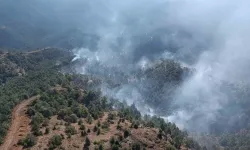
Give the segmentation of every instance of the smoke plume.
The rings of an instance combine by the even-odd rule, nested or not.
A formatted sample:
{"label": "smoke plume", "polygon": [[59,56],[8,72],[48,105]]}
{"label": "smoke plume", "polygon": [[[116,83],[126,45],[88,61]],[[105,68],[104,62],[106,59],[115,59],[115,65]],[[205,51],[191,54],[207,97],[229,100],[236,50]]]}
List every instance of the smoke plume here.
{"label": "smoke plume", "polygon": [[[99,9],[110,13],[103,18],[108,26],[99,26],[96,33],[100,38],[97,50],[93,51],[85,48],[75,49],[78,56],[86,57],[89,63],[83,66],[85,71],[83,73],[93,73],[104,76],[111,76],[116,82],[121,81],[121,77],[126,76],[127,81],[123,81],[115,88],[103,87],[103,92],[110,96],[121,100],[125,100],[130,104],[135,103],[143,113],[158,114],[176,123],[181,127],[191,130],[198,131],[209,131],[210,125],[217,121],[220,112],[232,108],[227,106],[236,100],[232,98],[232,91],[228,84],[239,85],[243,83],[248,84],[250,57],[248,46],[249,34],[248,27],[250,23],[248,18],[247,1],[214,1],[198,0],[188,1],[184,0],[170,1],[157,1],[132,1],[120,2],[110,1],[106,3],[105,7]],[[171,103],[161,103],[160,106],[153,107],[145,101],[145,91],[149,93],[152,89],[151,84],[156,84],[132,73],[147,69],[158,61],[163,59],[171,59],[180,63],[182,68],[185,67],[194,68],[192,75],[184,78],[182,83],[175,87],[176,84],[165,83],[162,92],[157,96],[164,101],[168,101],[169,95],[173,94]],[[158,109],[164,110],[164,107],[172,111],[162,113]],[[236,113],[240,115],[241,110],[237,107]],[[92,66],[93,62],[98,63],[98,66]],[[143,90],[145,87],[150,89]],[[172,88],[171,92],[168,91]]]}
{"label": "smoke plume", "polygon": [[[93,1],[87,0],[53,0],[16,1],[12,0],[8,1],[0,0],[0,14],[1,18],[0,27],[0,32],[5,34],[1,44],[7,47],[13,42],[18,43],[17,47],[23,46],[33,48],[38,40],[41,47],[52,46],[67,48],[73,51],[76,56],[73,61],[79,59],[83,60],[80,67],[75,68],[80,73],[93,75],[103,79],[103,84],[100,88],[105,95],[131,104],[135,103],[139,110],[144,114],[158,115],[163,117],[167,120],[176,123],[179,127],[194,131],[208,132],[212,131],[231,130],[244,126],[244,120],[248,120],[246,106],[250,105],[247,100],[249,95],[250,55],[249,48],[250,32],[249,28],[250,22],[250,13],[248,7],[250,3],[246,0],[152,0],[128,0],[124,1],[110,0],[97,0]],[[18,20],[12,20],[13,16],[18,16]]]}

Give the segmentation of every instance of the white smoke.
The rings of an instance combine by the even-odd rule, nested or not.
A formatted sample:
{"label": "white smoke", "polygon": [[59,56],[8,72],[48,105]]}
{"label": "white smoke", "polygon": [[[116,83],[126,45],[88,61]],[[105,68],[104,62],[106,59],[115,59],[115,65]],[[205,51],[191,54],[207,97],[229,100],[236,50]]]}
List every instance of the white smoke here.
{"label": "white smoke", "polygon": [[[183,24],[187,24],[192,29],[196,28],[199,31],[205,32],[209,31],[212,36],[213,34],[213,44],[210,49],[204,52],[199,56],[199,60],[195,66],[196,72],[191,79],[186,81],[177,93],[176,102],[180,109],[171,116],[169,116],[169,120],[173,121],[187,128],[204,131],[208,131],[208,126],[212,121],[216,120],[216,115],[220,109],[228,109],[224,107],[230,98],[224,91],[221,91],[222,86],[221,82],[226,82],[236,84],[242,82],[249,83],[249,73],[248,69],[250,65],[250,46],[248,41],[250,40],[249,28],[250,22],[249,17],[250,17],[248,8],[246,6],[250,3],[244,0],[240,1],[198,1],[190,1],[185,3],[182,7],[181,13],[176,13],[181,15],[179,19]],[[181,17],[187,17],[193,20],[191,21]],[[187,20],[187,23],[182,22]]]}
{"label": "white smoke", "polygon": [[[247,9],[250,3],[246,0],[223,0],[219,1],[213,0],[159,0],[151,1],[147,0],[131,1],[122,1],[108,0],[104,7],[95,8],[93,5],[91,12],[96,11],[100,17],[98,9],[104,13],[101,17],[105,22],[105,26],[99,25],[94,32],[101,38],[98,44],[98,51],[93,51],[83,48],[76,50],[76,58],[85,57],[89,61],[83,68],[90,64],[94,61],[108,67],[114,67],[119,70],[123,70],[126,74],[130,74],[134,69],[144,69],[148,67],[154,62],[162,58],[174,59],[186,66],[190,66],[195,69],[194,74],[183,83],[175,92],[175,101],[173,105],[177,107],[171,115],[162,116],[176,123],[181,127],[193,130],[207,131],[211,122],[216,121],[216,116],[219,111],[224,109],[230,98],[227,92],[223,91],[223,82],[237,84],[241,82],[249,83],[250,52],[249,51],[250,32],[249,28],[250,24],[250,11]],[[143,104],[142,95],[135,86],[137,78],[130,78],[128,83],[118,88],[114,89],[102,88],[103,92],[117,99],[126,100],[129,104],[136,103],[138,107],[145,113],[154,114],[146,104]],[[165,43],[171,43],[178,48],[174,53],[169,47],[156,52],[158,44],[149,51],[146,50],[147,47],[143,47],[141,51],[137,51],[135,45],[141,42],[149,41],[153,41],[158,37],[152,34],[159,31],[162,36],[159,40]],[[144,40],[134,41],[137,36],[144,37]],[[117,75],[114,71],[110,76],[115,76]],[[84,68],[83,74],[88,72]],[[167,29],[166,33],[163,29]],[[192,61],[189,61],[189,56]]]}
{"label": "white smoke", "polygon": [[[0,25],[12,32],[9,34],[14,37],[14,42],[8,39],[2,43],[13,46],[19,37],[26,48],[27,41],[33,41],[33,45],[38,46],[50,45],[62,47],[74,47],[75,59],[83,59],[81,67],[77,68],[80,73],[103,76],[111,80],[115,88],[110,88],[105,82],[101,87],[104,93],[114,98],[125,100],[130,104],[134,103],[144,113],[156,114],[159,110],[165,118],[176,123],[181,127],[194,130],[208,131],[209,125],[213,122],[219,122],[218,115],[222,110],[229,115],[234,114],[240,115],[231,117],[229,122],[234,123],[234,118],[240,118],[241,104],[234,108],[226,108],[236,99],[241,101],[241,97],[226,88],[225,83],[233,85],[240,89],[250,85],[250,49],[250,19],[249,0],[126,0],[122,1],[114,0],[38,0],[29,1],[1,0],[0,10],[1,20]],[[172,59],[179,62],[184,67],[195,68],[192,76],[185,79],[177,89],[167,83],[163,85],[164,92],[157,95],[163,101],[168,101],[170,93],[174,93],[174,104],[159,103],[156,110],[144,100],[145,95],[142,91],[151,91],[150,82],[146,82],[144,77],[138,78],[137,73],[145,70],[162,59]],[[168,108],[173,114],[166,113],[158,108]]]}

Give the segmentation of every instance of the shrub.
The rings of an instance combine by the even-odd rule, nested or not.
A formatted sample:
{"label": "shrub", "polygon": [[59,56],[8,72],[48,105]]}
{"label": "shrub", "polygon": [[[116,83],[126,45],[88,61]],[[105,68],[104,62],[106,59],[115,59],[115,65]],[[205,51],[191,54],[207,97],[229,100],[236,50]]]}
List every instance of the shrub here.
{"label": "shrub", "polygon": [[140,125],[139,121],[133,121],[133,123],[131,125],[132,128],[138,129],[139,125]]}
{"label": "shrub", "polygon": [[65,130],[66,133],[72,135],[76,134],[77,131],[76,131],[75,127],[74,127],[70,125],[71,126],[67,126]]}
{"label": "shrub", "polygon": [[83,122],[81,118],[80,120],[79,118],[78,125],[82,125]]}
{"label": "shrub", "polygon": [[49,124],[49,119],[47,118],[45,118],[42,124],[43,127],[47,127]]}
{"label": "shrub", "polygon": [[100,144],[98,150],[103,150],[104,148],[102,144]]}
{"label": "shrub", "polygon": [[109,143],[110,141],[110,143],[112,146],[115,142],[115,138],[113,137],[111,137]]}
{"label": "shrub", "polygon": [[114,120],[115,118],[115,113],[109,113],[108,116],[108,120]]}
{"label": "shrub", "polygon": [[[182,142],[185,143],[186,147],[196,149],[201,149],[200,145],[192,139],[191,138],[187,138]],[[232,143],[232,142],[231,141],[231,143]]]}
{"label": "shrub", "polygon": [[66,109],[61,109],[58,113],[58,119],[63,119],[67,116],[68,112]]}
{"label": "shrub", "polygon": [[183,141],[182,142],[183,138],[179,136],[177,136],[173,138],[174,144],[174,145],[176,148],[180,148],[181,145]]}
{"label": "shrub", "polygon": [[133,143],[132,146],[132,150],[140,150],[140,144],[138,143]]}
{"label": "shrub", "polygon": [[97,125],[99,128],[101,125],[101,123],[99,119]]}
{"label": "shrub", "polygon": [[45,134],[49,134],[50,130],[51,129],[47,128],[45,130]]}
{"label": "shrub", "polygon": [[116,139],[115,144],[119,146],[120,146],[119,140],[118,142]]}
{"label": "shrub", "polygon": [[169,150],[177,150],[173,145],[167,144],[166,148],[164,149]]}
{"label": "shrub", "polygon": [[122,128],[122,127],[119,123],[116,127],[117,130],[121,130]]}
{"label": "shrub", "polygon": [[118,150],[120,145],[119,143],[120,142],[114,139],[116,138],[112,137],[111,137],[110,142],[112,150]]}
{"label": "shrub", "polygon": [[70,115],[71,123],[76,123],[78,118],[75,114],[72,114]]}
{"label": "shrub", "polygon": [[63,134],[60,134],[60,136],[63,138],[61,139],[65,139]]}
{"label": "shrub", "polygon": [[149,121],[145,123],[145,127],[147,127],[154,128],[155,126],[153,122],[151,121]]}
{"label": "shrub", "polygon": [[122,141],[123,139],[123,137],[121,133],[119,136],[119,140]]}
{"label": "shrub", "polygon": [[87,133],[90,133],[91,132],[89,128],[87,131]]}
{"label": "shrub", "polygon": [[96,132],[98,130],[97,126],[94,126],[93,131],[94,132]]}
{"label": "shrub", "polygon": [[4,140],[1,136],[0,139],[0,145],[3,144]]}
{"label": "shrub", "polygon": [[88,147],[92,144],[91,143],[88,137],[86,137],[84,147]]}
{"label": "shrub", "polygon": [[70,139],[71,138],[71,134],[67,134],[67,138]]}
{"label": "shrub", "polygon": [[125,130],[124,133],[124,138],[127,138],[130,134],[128,130]]}
{"label": "shrub", "polygon": [[112,146],[112,150],[119,150],[119,146],[115,144],[113,145]]}
{"label": "shrub", "polygon": [[25,148],[31,147],[35,145],[36,143],[36,137],[34,135],[30,134],[28,134],[25,138],[19,141],[18,144],[23,146]]}
{"label": "shrub", "polygon": [[65,116],[64,120],[67,122],[74,123],[76,123],[78,118],[77,117],[75,114],[71,114],[70,116]]}
{"label": "shrub", "polygon": [[109,123],[105,121],[102,125],[102,127],[101,125],[102,129],[108,129],[110,125]]}
{"label": "shrub", "polygon": [[81,136],[83,137],[87,135],[86,131],[81,131]]}
{"label": "shrub", "polygon": [[87,117],[89,113],[88,114],[88,110],[85,106],[81,105],[79,105],[73,109],[73,111],[78,117],[83,118],[81,117],[86,118]]}
{"label": "shrub", "polygon": [[100,128],[98,128],[97,133],[97,135],[100,135],[101,132]]}
{"label": "shrub", "polygon": [[39,128],[41,124],[44,120],[44,118],[42,114],[41,113],[37,113],[33,116],[32,116],[31,120],[32,119],[31,123],[32,125],[32,130],[34,131],[38,130],[36,129]]}
{"label": "shrub", "polygon": [[91,124],[92,124],[93,119],[91,115],[88,115],[87,120],[88,123]]}
{"label": "shrub", "polygon": [[47,108],[41,111],[41,112],[44,117],[47,118],[51,117],[53,114],[52,110],[49,108],[47,110]]}
{"label": "shrub", "polygon": [[81,125],[80,126],[80,130],[85,130],[85,126],[83,124]]}
{"label": "shrub", "polygon": [[53,135],[53,136],[49,141],[49,149],[54,149],[62,144],[62,137],[59,135]]}
{"label": "shrub", "polygon": [[161,139],[162,139],[163,134],[161,129],[160,129],[158,134],[157,135],[158,138]]}

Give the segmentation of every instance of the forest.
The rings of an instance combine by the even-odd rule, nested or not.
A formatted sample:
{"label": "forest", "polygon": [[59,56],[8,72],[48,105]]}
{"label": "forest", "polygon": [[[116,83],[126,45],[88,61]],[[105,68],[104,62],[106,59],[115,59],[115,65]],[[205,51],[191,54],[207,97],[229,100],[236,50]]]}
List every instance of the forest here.
{"label": "forest", "polygon": [[[87,120],[87,122],[91,124],[92,120],[97,120],[107,112],[110,112],[111,121],[113,119],[111,111],[117,111],[120,118],[130,121],[132,127],[138,128],[139,124],[141,126],[153,128],[159,128],[161,132],[159,136],[166,136],[169,134],[173,140],[172,144],[174,149],[183,146],[194,148],[201,148],[198,144],[189,138],[187,133],[182,131],[174,124],[169,122],[167,123],[162,119],[157,117],[143,116],[141,114],[134,105],[130,106],[113,99],[108,99],[100,93],[97,89],[93,90],[93,86],[97,86],[99,82],[97,78],[85,76],[60,72],[62,67],[71,65],[69,52],[56,49],[46,49],[38,51],[19,53],[11,52],[5,53],[2,58],[3,66],[5,66],[1,76],[2,81],[0,98],[1,122],[0,127],[1,143],[2,143],[10,125],[11,117],[11,113],[14,106],[26,99],[33,96],[40,95],[39,100],[33,102],[27,111],[27,113],[31,119],[32,132],[24,139],[18,142],[25,147],[30,147],[35,145],[36,137],[42,136],[44,134],[40,129],[52,116],[56,116],[60,120],[67,122],[66,131],[67,135],[74,134],[74,130],[70,124],[73,123],[81,122],[81,118]],[[52,140],[52,144],[49,146],[52,150],[57,147],[57,142],[62,137],[54,135]],[[88,85],[87,82],[89,79],[94,80],[93,85]],[[14,73],[17,70],[23,70],[23,74]],[[140,148],[141,143],[136,143]],[[50,130],[46,128],[46,133]],[[59,65],[57,63],[63,60]]]}
{"label": "forest", "polygon": [[249,1],[245,0],[236,1],[232,0],[224,0],[220,1],[212,0],[178,0],[174,1],[166,0],[128,0],[124,1],[80,0],[38,0],[30,1],[0,0],[0,146],[4,144],[13,120],[12,114],[19,105],[33,98],[39,97],[25,107],[25,118],[30,121],[28,127],[30,131],[21,134],[14,146],[26,149],[151,149],[173,149],[244,150],[250,149],[250,112],[249,108],[250,84],[249,25]]}
{"label": "forest", "polygon": [[[29,147],[35,145],[36,137],[43,135],[40,128],[53,116],[57,116],[58,119],[67,122],[67,126],[73,123],[81,122],[81,118],[91,122],[103,116],[105,112],[110,112],[111,110],[118,111],[118,116],[129,121],[137,126],[141,125],[145,127],[158,128],[161,130],[161,134],[170,134],[172,139],[174,140],[172,144],[175,148],[179,149],[181,145],[196,149],[202,149],[197,143],[189,140],[188,133],[180,130],[174,123],[166,122],[162,119],[157,117],[143,116],[141,114],[134,105],[128,106],[125,102],[121,103],[115,99],[109,99],[102,94],[96,87],[101,86],[101,79],[96,76],[80,75],[62,72],[62,67],[65,70],[72,70],[64,68],[72,68],[75,64],[71,62],[72,56],[69,51],[64,51],[54,48],[39,50],[39,51],[18,53],[16,52],[2,52],[1,57],[1,87],[0,106],[1,116],[0,133],[2,142],[9,128],[11,119],[11,112],[15,105],[30,97],[37,95],[41,96],[39,100],[32,103],[27,112],[32,121],[32,132],[24,140],[19,142],[25,147]],[[239,129],[229,128],[230,132],[221,131],[220,126],[215,124],[213,130],[217,127],[221,134],[216,131],[205,138],[219,138],[218,142],[214,141],[212,147],[215,148],[223,147],[227,149],[247,149],[249,145],[249,130],[239,125]],[[144,76],[150,79],[155,77],[155,86],[158,90],[163,88],[160,83],[163,81],[179,81],[176,84],[181,81],[183,71],[187,74],[193,73],[187,68],[183,70],[179,67],[177,62],[165,61],[147,70],[137,73],[138,76]],[[161,102],[160,98],[156,103],[148,100],[148,101],[157,107],[157,103]],[[169,70],[169,66],[176,66],[171,69]],[[152,96],[148,95],[147,97],[153,99]],[[83,133],[87,135],[87,129]],[[31,139],[35,143],[29,143]],[[52,145],[55,149],[58,146]],[[46,128],[46,133],[50,130]],[[66,131],[71,133],[76,131]],[[165,73],[169,72],[169,76]],[[55,139],[62,137],[54,137]],[[163,68],[168,68],[167,71]],[[91,79],[91,84],[88,83]]]}

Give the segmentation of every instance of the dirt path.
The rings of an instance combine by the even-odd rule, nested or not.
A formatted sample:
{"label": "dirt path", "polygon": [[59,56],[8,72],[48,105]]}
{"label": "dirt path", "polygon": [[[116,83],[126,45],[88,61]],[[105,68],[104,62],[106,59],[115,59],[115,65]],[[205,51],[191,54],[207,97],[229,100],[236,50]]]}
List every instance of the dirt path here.
{"label": "dirt path", "polygon": [[40,96],[35,96],[25,100],[19,104],[13,109],[12,116],[12,120],[10,128],[9,128],[7,136],[5,138],[3,145],[0,146],[0,150],[21,150],[22,148],[22,147],[17,145],[18,140],[21,139],[27,135],[27,134],[30,130],[30,126],[29,124],[31,120],[29,118],[26,114],[27,108],[28,108],[27,106],[33,101],[39,97]]}

